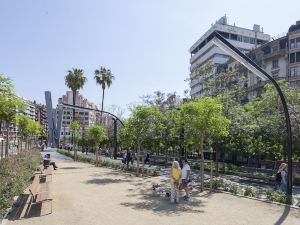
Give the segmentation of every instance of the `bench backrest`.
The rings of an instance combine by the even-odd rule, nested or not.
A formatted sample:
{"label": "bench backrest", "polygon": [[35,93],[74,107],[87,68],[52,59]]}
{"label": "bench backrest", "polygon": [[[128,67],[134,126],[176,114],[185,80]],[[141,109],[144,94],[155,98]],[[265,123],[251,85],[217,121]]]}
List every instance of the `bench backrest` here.
{"label": "bench backrest", "polygon": [[35,197],[37,193],[38,188],[40,181],[39,175],[35,175],[35,176],[31,185],[29,189],[30,192],[34,198],[35,198]]}

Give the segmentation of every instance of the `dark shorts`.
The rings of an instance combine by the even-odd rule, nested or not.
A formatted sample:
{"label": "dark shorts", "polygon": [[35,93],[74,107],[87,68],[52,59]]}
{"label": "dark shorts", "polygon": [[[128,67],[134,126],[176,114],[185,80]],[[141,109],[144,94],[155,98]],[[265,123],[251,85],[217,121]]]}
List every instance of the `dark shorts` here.
{"label": "dark shorts", "polygon": [[186,188],[188,184],[188,180],[184,179],[181,180],[180,189],[182,189]]}

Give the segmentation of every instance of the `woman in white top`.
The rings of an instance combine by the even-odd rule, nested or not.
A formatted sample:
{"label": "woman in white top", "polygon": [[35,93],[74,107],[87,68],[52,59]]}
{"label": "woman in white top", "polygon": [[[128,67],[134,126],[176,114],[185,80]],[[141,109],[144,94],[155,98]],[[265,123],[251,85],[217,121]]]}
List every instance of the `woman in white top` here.
{"label": "woman in white top", "polygon": [[191,171],[190,166],[188,164],[186,159],[182,159],[182,164],[183,166],[182,170],[181,183],[179,187],[179,191],[180,190],[184,189],[186,193],[185,197],[184,195],[184,200],[187,201],[189,201],[190,196],[189,195],[188,186],[189,178]]}

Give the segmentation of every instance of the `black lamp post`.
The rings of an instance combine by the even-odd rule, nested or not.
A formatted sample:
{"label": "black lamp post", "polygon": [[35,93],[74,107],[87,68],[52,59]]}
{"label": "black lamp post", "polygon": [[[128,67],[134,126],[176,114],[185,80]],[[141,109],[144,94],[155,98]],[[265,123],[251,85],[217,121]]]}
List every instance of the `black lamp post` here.
{"label": "black lamp post", "polygon": [[117,120],[116,118],[112,118],[112,119],[114,123],[114,149],[113,156],[115,160],[117,157],[117,150],[118,146],[117,139]]}
{"label": "black lamp post", "polygon": [[215,31],[207,38],[210,40],[217,46],[219,47],[231,56],[236,60],[242,64],[248,69],[253,72],[257,76],[258,76],[263,80],[270,80],[275,87],[280,97],[283,106],[285,117],[287,136],[287,146],[288,168],[288,176],[287,195],[292,195],[292,134],[290,118],[287,105],[286,100],[282,91],[280,87],[273,77],[271,76],[248,57],[219,34],[219,33]]}

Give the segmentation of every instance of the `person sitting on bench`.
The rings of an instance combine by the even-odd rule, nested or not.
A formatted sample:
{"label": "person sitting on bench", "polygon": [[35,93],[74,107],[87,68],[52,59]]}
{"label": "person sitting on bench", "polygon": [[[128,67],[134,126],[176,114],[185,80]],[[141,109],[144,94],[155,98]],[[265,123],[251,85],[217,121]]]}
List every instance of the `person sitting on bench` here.
{"label": "person sitting on bench", "polygon": [[50,154],[46,154],[44,157],[43,164],[45,168],[49,166],[50,165],[52,165],[55,171],[57,168],[58,168],[55,162],[51,161],[51,157]]}

